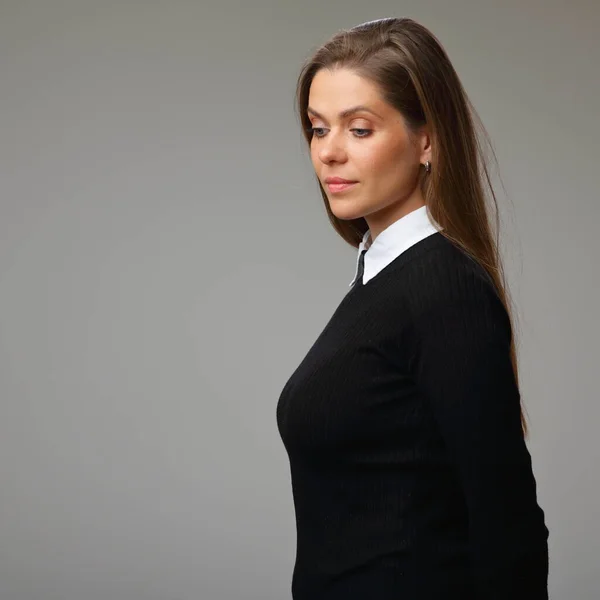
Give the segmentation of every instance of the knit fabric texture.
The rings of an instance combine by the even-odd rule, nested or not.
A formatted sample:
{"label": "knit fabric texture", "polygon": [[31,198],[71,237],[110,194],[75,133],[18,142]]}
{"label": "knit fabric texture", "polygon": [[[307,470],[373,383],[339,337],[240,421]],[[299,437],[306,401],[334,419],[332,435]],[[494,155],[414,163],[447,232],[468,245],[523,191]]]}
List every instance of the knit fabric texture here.
{"label": "knit fabric texture", "polygon": [[511,324],[486,270],[438,232],[410,247],[364,285],[360,277],[345,296],[283,388],[276,409],[277,426],[289,459],[297,536],[296,555],[291,584],[293,600],[548,600],[548,533],[544,513],[538,503],[535,477],[520,421],[520,395],[510,360]]}

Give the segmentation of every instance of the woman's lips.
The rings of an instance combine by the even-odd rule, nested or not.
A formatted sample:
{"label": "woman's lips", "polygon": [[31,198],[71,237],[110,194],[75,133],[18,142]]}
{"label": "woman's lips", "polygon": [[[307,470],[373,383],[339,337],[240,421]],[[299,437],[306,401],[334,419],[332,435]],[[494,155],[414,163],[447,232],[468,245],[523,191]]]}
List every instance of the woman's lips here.
{"label": "woman's lips", "polygon": [[326,184],[330,192],[335,193],[341,192],[345,191],[354,187],[359,182],[350,182],[348,183],[328,183]]}

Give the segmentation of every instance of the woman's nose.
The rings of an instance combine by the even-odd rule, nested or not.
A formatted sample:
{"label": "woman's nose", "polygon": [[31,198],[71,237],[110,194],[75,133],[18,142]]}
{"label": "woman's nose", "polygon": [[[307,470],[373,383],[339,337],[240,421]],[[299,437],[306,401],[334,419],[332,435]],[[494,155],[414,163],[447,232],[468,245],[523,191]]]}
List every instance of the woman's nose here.
{"label": "woman's nose", "polygon": [[320,143],[319,154],[320,159],[324,162],[330,162],[333,160],[342,160],[345,156],[346,151],[345,151],[343,139],[341,134],[335,134],[330,131],[325,138],[322,139]]}

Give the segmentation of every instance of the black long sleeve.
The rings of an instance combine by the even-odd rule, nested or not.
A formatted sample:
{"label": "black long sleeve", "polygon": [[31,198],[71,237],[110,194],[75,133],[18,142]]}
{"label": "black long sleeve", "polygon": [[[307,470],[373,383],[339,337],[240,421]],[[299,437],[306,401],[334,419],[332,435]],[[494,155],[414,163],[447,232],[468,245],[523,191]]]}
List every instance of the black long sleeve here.
{"label": "black long sleeve", "polygon": [[520,397],[510,360],[511,331],[509,318],[484,270],[438,232],[411,247],[363,286],[360,281],[348,292],[283,388],[277,407],[277,425],[289,456],[297,532],[297,549],[292,584],[293,600],[449,600],[547,600],[548,532],[537,496],[530,455],[521,430],[519,407]]}
{"label": "black long sleeve", "polygon": [[520,397],[510,359],[511,328],[507,313],[489,280],[474,266],[438,256],[434,277],[425,267],[411,271],[407,280],[412,292],[406,298],[407,321],[405,347],[409,352],[409,370],[418,388],[430,406],[452,463],[458,472],[468,511],[470,556],[478,598],[487,600],[523,598],[530,600],[548,599],[547,588],[548,553],[543,513],[537,502],[531,459],[523,437],[520,419]]}

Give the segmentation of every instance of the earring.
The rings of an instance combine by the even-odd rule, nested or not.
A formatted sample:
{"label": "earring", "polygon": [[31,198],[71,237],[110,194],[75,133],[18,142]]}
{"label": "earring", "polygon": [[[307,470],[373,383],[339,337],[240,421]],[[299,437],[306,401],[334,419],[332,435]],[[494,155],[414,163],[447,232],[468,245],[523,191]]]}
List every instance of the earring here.
{"label": "earring", "polygon": [[430,173],[431,169],[431,165],[430,161],[426,161],[425,166],[426,173]]}

